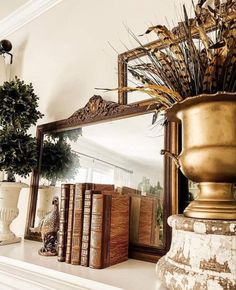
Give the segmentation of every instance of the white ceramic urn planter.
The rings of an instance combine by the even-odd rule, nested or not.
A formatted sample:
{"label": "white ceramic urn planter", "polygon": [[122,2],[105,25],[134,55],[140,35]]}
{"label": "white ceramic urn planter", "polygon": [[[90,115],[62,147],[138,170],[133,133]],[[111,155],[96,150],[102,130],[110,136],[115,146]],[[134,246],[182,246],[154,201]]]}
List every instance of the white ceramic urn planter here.
{"label": "white ceramic urn planter", "polygon": [[20,242],[21,238],[18,237],[11,231],[10,226],[13,220],[17,217],[19,213],[19,209],[17,207],[20,192],[22,188],[24,188],[28,187],[28,185],[24,183],[18,182],[0,182],[0,245],[4,245],[14,243]]}

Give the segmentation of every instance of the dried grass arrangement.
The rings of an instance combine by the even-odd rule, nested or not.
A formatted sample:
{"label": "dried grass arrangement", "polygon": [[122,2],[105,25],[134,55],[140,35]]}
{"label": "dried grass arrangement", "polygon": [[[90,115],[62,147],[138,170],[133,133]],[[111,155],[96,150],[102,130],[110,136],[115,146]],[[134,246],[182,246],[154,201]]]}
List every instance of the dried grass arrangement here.
{"label": "dried grass arrangement", "polygon": [[[236,4],[236,0],[228,0],[223,3],[219,0],[200,0],[194,8],[195,18],[189,18],[187,14],[185,6],[183,6],[184,16],[184,21],[180,22],[177,29],[169,30],[163,25],[150,26],[144,34],[155,33],[165,48],[161,50],[157,49],[147,50],[141,43],[137,37],[133,34],[132,35],[139,43],[149,61],[145,62],[140,58],[136,61],[135,65],[128,65],[128,70],[135,79],[142,84],[135,87],[129,87],[118,89],[129,92],[136,91],[144,92],[156,98],[160,104],[160,109],[170,108],[175,104],[189,97],[205,93],[213,94],[220,91],[236,92]],[[214,31],[208,31],[208,28],[213,24],[215,27]]]}

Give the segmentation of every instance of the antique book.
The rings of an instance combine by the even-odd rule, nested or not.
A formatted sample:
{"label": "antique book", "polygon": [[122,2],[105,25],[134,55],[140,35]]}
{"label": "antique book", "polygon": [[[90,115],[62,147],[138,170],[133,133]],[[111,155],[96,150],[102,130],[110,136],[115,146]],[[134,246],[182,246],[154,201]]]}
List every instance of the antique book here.
{"label": "antique book", "polygon": [[129,238],[131,243],[139,243],[139,227],[140,215],[141,197],[141,191],[140,191],[136,189],[125,186],[123,186],[122,188],[121,186],[120,192],[122,195],[126,195],[130,196],[130,229]]}
{"label": "antique book", "polygon": [[159,199],[155,197],[150,196],[131,195],[130,216],[130,243],[139,243],[147,245],[153,245],[157,243],[156,229],[157,219],[157,210],[160,203]]}
{"label": "antique book", "polygon": [[114,190],[114,185],[100,184],[92,184],[92,189],[86,190],[85,193],[84,200],[83,221],[82,239],[81,248],[81,254],[80,265],[88,267],[89,265],[90,236],[91,218],[91,213],[92,201],[93,195],[101,193],[102,189],[109,192]]}
{"label": "antique book", "polygon": [[120,193],[125,195],[127,194],[128,195],[141,195],[141,191],[136,189],[125,186],[123,186],[122,188],[121,186]]}
{"label": "antique book", "polygon": [[97,184],[93,183],[92,186],[92,190],[97,191],[101,191],[114,192],[115,187],[114,186],[113,184]]}
{"label": "antique book", "polygon": [[60,210],[60,220],[58,236],[58,261],[63,262],[65,261],[66,251],[67,236],[68,216],[69,203],[70,191],[70,186],[73,184],[62,184],[61,187],[61,191]]}
{"label": "antique book", "polygon": [[74,208],[74,203],[75,189],[75,185],[71,183],[70,188],[69,202],[68,219],[67,236],[66,251],[66,255],[65,262],[67,263],[71,263],[71,257],[72,239],[73,226]]}
{"label": "antique book", "polygon": [[130,242],[133,243],[138,243],[139,241],[139,227],[140,215],[141,197],[140,195],[134,195],[129,198],[131,198],[130,203]]}
{"label": "antique book", "polygon": [[100,193],[99,191],[87,190],[85,192],[84,202],[83,221],[82,239],[81,250],[81,259],[80,264],[87,267],[88,265],[89,250],[90,236],[91,216],[92,196],[94,194]]}
{"label": "antique book", "polygon": [[116,194],[101,193],[93,196],[92,203],[91,233],[90,243],[89,267],[98,269],[105,268],[124,261],[128,259],[129,233],[129,196],[124,196]]}
{"label": "antique book", "polygon": [[157,209],[157,205],[158,201],[157,198],[153,197],[146,196],[142,196],[141,198],[140,211],[139,223],[138,238],[138,242],[143,244],[150,245],[154,244],[155,242],[155,231],[156,219],[155,217]]}
{"label": "antique book", "polygon": [[76,265],[80,265],[81,251],[82,236],[83,220],[84,200],[84,196],[86,188],[87,189],[92,188],[92,184],[90,183],[77,183],[75,186],[74,210],[73,226],[72,241],[71,262],[71,264]]}

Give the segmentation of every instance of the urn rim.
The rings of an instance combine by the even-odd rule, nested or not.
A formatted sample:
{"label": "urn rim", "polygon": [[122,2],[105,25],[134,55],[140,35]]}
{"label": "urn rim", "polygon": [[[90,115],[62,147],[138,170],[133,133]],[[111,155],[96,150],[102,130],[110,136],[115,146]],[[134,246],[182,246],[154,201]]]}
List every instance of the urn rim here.
{"label": "urn rim", "polygon": [[1,181],[0,184],[0,188],[7,188],[5,187],[11,188],[9,187],[14,188],[29,188],[29,185],[23,182],[13,182]]}
{"label": "urn rim", "polygon": [[165,110],[165,116],[167,117],[168,121],[180,122],[180,120],[177,115],[180,111],[181,111],[197,104],[203,103],[214,102],[219,102],[226,101],[230,102],[235,101],[236,103],[236,92],[231,92],[221,91],[214,94],[202,94],[194,96],[188,97],[182,101],[175,104],[171,107]]}

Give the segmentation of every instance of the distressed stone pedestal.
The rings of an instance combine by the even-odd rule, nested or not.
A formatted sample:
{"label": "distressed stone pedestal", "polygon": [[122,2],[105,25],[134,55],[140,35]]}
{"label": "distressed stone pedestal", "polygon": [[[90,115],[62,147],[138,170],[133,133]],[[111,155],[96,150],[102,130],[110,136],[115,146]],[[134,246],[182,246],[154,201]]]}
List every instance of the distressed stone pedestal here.
{"label": "distressed stone pedestal", "polygon": [[168,218],[168,223],[172,228],[172,240],[171,247],[168,253],[158,261],[156,270],[159,278],[168,289],[179,290],[221,290],[225,289],[230,290],[236,289],[236,221],[216,220],[208,220],[189,218],[179,215],[174,215]]}

